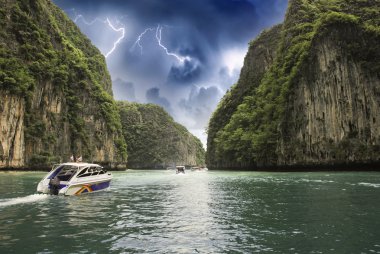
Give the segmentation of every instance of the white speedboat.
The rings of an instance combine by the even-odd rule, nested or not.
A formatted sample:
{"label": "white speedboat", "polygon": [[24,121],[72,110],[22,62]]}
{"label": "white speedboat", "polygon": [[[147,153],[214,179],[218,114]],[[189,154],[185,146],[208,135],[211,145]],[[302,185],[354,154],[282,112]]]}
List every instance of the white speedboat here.
{"label": "white speedboat", "polygon": [[176,166],[176,174],[182,173],[185,174],[185,166]]}
{"label": "white speedboat", "polygon": [[52,169],[39,183],[37,187],[38,192],[49,194],[64,195],[77,195],[85,193],[100,191],[109,188],[112,178],[112,174],[107,172],[104,168],[97,164],[83,163],[78,163],[75,162],[71,163],[66,163],[54,165]]}

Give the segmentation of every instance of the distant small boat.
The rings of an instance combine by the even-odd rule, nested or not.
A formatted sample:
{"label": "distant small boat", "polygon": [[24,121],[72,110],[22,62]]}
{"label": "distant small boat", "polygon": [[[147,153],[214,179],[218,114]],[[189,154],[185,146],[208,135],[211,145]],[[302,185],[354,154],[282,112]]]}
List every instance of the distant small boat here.
{"label": "distant small boat", "polygon": [[176,166],[176,174],[182,173],[185,174],[185,166]]}
{"label": "distant small boat", "polygon": [[39,183],[37,187],[37,191],[42,193],[58,195],[76,195],[104,190],[110,187],[110,183],[112,179],[112,174],[107,172],[104,168],[97,164],[81,163],[74,162],[72,163],[66,163],[54,165],[52,169]]}

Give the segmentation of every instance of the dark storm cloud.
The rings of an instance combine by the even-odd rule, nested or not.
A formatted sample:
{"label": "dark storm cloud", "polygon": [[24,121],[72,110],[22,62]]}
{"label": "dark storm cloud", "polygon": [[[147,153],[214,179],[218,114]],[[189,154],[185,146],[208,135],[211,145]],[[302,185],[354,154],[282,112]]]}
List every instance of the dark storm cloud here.
{"label": "dark storm cloud", "polygon": [[188,61],[186,60],[182,65],[174,66],[171,67],[168,77],[168,81],[171,82],[179,84],[188,84],[186,83],[197,81],[197,80],[201,74],[201,69],[199,65],[196,62],[192,61]]}
{"label": "dark storm cloud", "polygon": [[160,89],[156,87],[149,89],[146,93],[146,97],[149,102],[159,105],[166,109],[167,111],[171,112],[170,102],[165,98],[160,96]]}
{"label": "dark storm cloud", "polygon": [[96,0],[54,0],[58,5],[65,9],[69,9],[73,7],[93,13],[110,12],[128,15],[137,19],[145,25],[155,25],[158,23],[166,23],[173,24],[190,23],[197,27],[202,33],[207,38],[211,41],[217,40],[221,32],[228,38],[238,40],[242,37],[249,37],[253,35],[253,24],[257,23],[258,19],[258,15],[255,5],[263,4],[261,2],[273,2],[273,0],[251,2],[247,0],[191,0],[160,1],[144,0],[126,0]]}
{"label": "dark storm cloud", "polygon": [[[137,0],[80,0],[53,0],[73,17],[74,13],[70,13],[72,9],[88,17],[109,16],[124,17],[120,20],[126,27],[127,37],[120,46],[123,52],[119,51],[119,63],[109,63],[111,74],[121,75],[120,64],[130,69],[145,69],[148,63],[156,62],[154,58],[163,57],[156,55],[149,55],[151,61],[131,61],[139,52],[139,48],[132,55],[130,49],[137,38],[147,27],[154,28],[159,24],[163,26],[162,35],[162,42],[173,52],[190,57],[195,61],[189,62],[182,66],[175,65],[170,57],[161,62],[163,66],[168,65],[165,70],[170,70],[167,74],[168,82],[181,83],[196,82],[205,77],[205,72],[210,72],[215,63],[219,61],[218,57],[225,48],[231,46],[245,47],[251,39],[270,23],[273,25],[281,20],[287,1],[283,0],[173,0]],[[159,68],[149,68],[151,76],[160,75],[163,70]],[[154,42],[154,30],[150,35],[150,41],[146,40],[144,46],[152,46]],[[99,31],[95,28],[95,33],[102,35]],[[135,71],[136,75],[140,73]]]}
{"label": "dark storm cloud", "polygon": [[179,103],[180,108],[181,108],[185,111],[187,116],[191,119],[196,119],[190,127],[195,128],[201,128],[207,124],[209,117],[216,106],[219,100],[222,96],[222,92],[216,86],[206,87],[208,88],[200,87],[202,88],[193,87],[187,99],[182,99]]}
{"label": "dark storm cloud", "polygon": [[[246,43],[251,39],[262,29],[262,25],[268,19],[273,19],[274,13],[277,8],[282,11],[287,0],[191,0],[160,1],[144,0],[112,0],[114,1],[106,0],[54,0],[58,5],[67,10],[75,8],[90,15],[102,13],[106,14],[110,13],[115,14],[116,12],[119,16],[126,15],[131,19],[138,20],[138,24],[141,29],[135,28],[137,33],[141,32],[142,28],[155,26],[159,24],[179,26],[182,31],[181,37],[193,45],[198,45],[202,40],[217,50],[222,44],[229,43]],[[197,50],[199,51],[191,53],[198,56],[203,54],[202,47]],[[175,47],[178,41],[172,39],[168,42]],[[205,57],[200,57],[198,58],[202,63]]]}

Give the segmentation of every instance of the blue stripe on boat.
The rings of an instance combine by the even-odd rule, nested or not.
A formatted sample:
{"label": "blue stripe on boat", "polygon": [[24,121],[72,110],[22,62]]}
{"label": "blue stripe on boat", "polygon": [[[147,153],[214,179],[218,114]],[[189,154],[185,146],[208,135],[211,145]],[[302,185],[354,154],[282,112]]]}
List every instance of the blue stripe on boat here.
{"label": "blue stripe on boat", "polygon": [[101,190],[109,187],[110,185],[110,181],[106,181],[108,182],[104,182],[91,185],[91,189],[94,191]]}

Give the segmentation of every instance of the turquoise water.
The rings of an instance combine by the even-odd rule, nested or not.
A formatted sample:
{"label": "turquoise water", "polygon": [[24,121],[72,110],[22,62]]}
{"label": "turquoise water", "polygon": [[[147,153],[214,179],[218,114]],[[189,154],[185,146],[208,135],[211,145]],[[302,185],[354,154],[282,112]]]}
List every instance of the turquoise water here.
{"label": "turquoise water", "polygon": [[184,175],[177,175],[172,171],[129,171],[123,172],[115,172],[113,182],[109,191],[70,197],[52,196],[35,194],[36,185],[45,173],[26,172],[10,173],[4,172],[0,173],[0,253],[256,253],[380,253],[380,174],[364,172],[326,173],[279,173],[210,171],[206,172],[189,172]]}

